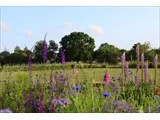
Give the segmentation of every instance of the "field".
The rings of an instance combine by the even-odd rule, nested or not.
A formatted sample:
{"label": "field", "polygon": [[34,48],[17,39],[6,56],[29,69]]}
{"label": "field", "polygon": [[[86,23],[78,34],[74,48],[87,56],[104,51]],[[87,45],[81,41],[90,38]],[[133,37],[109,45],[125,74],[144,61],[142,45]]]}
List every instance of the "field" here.
{"label": "field", "polygon": [[[84,80],[84,76],[83,71],[86,75],[86,77],[93,76],[95,82],[101,82],[103,81],[103,77],[106,71],[106,69],[104,68],[93,68],[88,69],[78,69],[79,73],[78,79],[80,80],[78,81],[82,81]],[[9,72],[4,71],[0,72],[0,76],[1,80],[6,80],[15,81],[20,78],[18,77],[22,75],[28,76],[27,75],[29,74],[28,71],[17,71],[19,70],[15,71]],[[44,82],[46,79],[49,83],[51,70],[47,70],[45,71],[32,71],[33,79],[34,80],[36,81],[37,76],[41,77],[40,78],[45,75],[45,80],[42,79],[41,82]],[[118,78],[121,72],[121,69],[119,68],[111,68],[110,70],[109,68],[110,76],[113,77]],[[66,72],[69,76],[70,78],[70,82],[74,82],[75,80],[74,76],[73,75],[73,71],[71,68],[70,70],[66,70]],[[149,76],[152,78],[150,79],[154,79],[154,69],[149,69]],[[130,76],[130,77],[133,81],[135,76],[136,70],[136,69],[130,69],[130,71],[134,72]],[[160,69],[158,69],[157,84],[157,86],[160,86],[160,72],[159,74]],[[60,70],[53,70],[53,74],[54,73],[57,71],[62,71]]]}
{"label": "field", "polygon": [[[33,73],[29,75],[29,71],[20,71],[21,70],[7,72],[6,70],[0,72],[0,87],[1,91],[0,96],[1,101],[0,105],[0,109],[7,110],[14,112],[27,112],[31,113],[36,112],[52,112],[50,113],[65,112],[69,113],[72,112],[84,113],[93,112],[100,113],[105,112],[110,113],[125,112],[149,112],[147,113],[155,112],[159,112],[160,98],[159,94],[155,94],[153,84],[155,69],[149,69],[148,76],[152,81],[145,83],[139,83],[139,87],[136,87],[135,83],[135,79],[136,69],[129,69],[131,73],[128,80],[126,80],[123,84],[119,81],[119,77],[121,72],[121,68],[113,68],[109,69],[99,68],[89,69],[78,69],[77,78],[73,74],[73,69],[64,70],[52,70],[30,71]],[[56,75],[56,71],[58,72],[62,71],[63,79],[67,80],[67,85],[62,83],[58,83],[54,77]],[[108,71],[110,75],[110,81],[111,85],[107,87],[104,85],[99,84],[102,83],[104,78],[104,74]],[[157,76],[157,89],[160,85],[160,75],[159,73],[160,69],[158,69]],[[139,70],[139,76],[141,76],[141,70]],[[59,77],[61,76],[59,72]],[[30,81],[33,80],[33,83]]]}

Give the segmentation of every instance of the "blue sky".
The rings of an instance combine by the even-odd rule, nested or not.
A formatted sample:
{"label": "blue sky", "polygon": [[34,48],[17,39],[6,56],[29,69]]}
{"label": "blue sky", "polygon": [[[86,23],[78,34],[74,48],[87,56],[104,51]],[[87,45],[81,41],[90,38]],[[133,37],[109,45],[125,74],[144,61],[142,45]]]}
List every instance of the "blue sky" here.
{"label": "blue sky", "polygon": [[12,52],[15,46],[17,45],[23,48],[26,46],[29,48],[32,48],[36,41],[43,39],[46,31],[48,33],[47,37],[47,41],[54,40],[58,43],[64,35],[68,34],[74,31],[78,31],[87,33],[95,39],[96,48],[98,48],[100,44],[106,42],[114,45],[120,48],[130,49],[135,43],[139,42],[143,43],[146,41],[150,41],[153,48],[159,48],[159,36],[160,32],[159,27],[160,21],[159,17],[160,15],[158,7],[1,7],[1,19],[0,23],[1,41],[1,51],[6,48],[8,51]]}

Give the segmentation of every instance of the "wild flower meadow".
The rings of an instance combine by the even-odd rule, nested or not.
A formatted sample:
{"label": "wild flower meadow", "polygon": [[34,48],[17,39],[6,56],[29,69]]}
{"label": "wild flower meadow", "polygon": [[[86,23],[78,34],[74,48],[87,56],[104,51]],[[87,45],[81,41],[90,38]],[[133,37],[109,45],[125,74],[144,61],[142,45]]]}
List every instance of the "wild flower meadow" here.
{"label": "wild flower meadow", "polygon": [[[154,66],[154,73],[153,77],[150,76],[148,68],[148,61],[145,61],[144,53],[140,54],[139,44],[136,48],[137,62],[137,68],[135,73],[129,68],[129,64],[126,60],[125,53],[122,54],[121,59],[121,71],[118,76],[111,76],[110,69],[106,69],[105,73],[101,78],[100,82],[95,82],[95,71],[91,74],[86,74],[83,69],[83,66],[79,69],[73,66],[73,70],[70,75],[65,68],[65,55],[62,49],[61,52],[61,57],[62,69],[59,71],[53,70],[49,71],[49,80],[47,76],[47,71],[41,71],[41,74],[36,76],[36,80],[32,74],[32,56],[33,55],[29,54],[28,67],[28,75],[24,74],[19,74],[16,81],[9,80],[1,81],[0,84],[0,113],[144,113],[156,113],[160,112],[160,87],[159,89],[156,83],[159,81],[158,77],[158,59],[157,54],[153,60]],[[45,67],[47,58],[47,52],[45,40],[44,39],[43,45],[43,49],[42,53]],[[80,80],[79,75],[81,71],[83,77]]]}

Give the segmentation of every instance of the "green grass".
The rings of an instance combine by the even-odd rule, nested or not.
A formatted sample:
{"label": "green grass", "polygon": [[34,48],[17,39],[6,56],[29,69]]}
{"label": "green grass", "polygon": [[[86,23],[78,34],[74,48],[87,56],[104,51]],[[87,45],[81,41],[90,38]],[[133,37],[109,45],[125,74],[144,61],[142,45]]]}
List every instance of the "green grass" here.
{"label": "green grass", "polygon": [[[99,82],[103,80],[104,72],[105,74],[106,70],[105,68],[95,68],[93,69],[78,69],[79,73],[79,77],[78,78],[80,81],[84,79],[83,78],[85,73],[86,77],[90,75],[95,74],[93,75],[94,81],[95,81]],[[22,74],[29,75],[28,71],[20,71],[16,70],[18,71],[7,72],[3,72],[5,71],[0,72],[0,78],[3,80],[8,80],[15,81],[19,75],[20,74]],[[118,77],[120,75],[121,69],[119,68],[113,68],[109,69],[109,71],[111,76]],[[33,79],[36,80],[37,76],[36,78],[37,74],[40,78],[43,76],[44,76],[44,71],[34,71],[32,72],[33,76]],[[67,70],[68,75],[69,73],[70,79],[72,82],[74,79],[73,74],[72,76],[73,71],[70,69],[71,70]],[[149,69],[149,76],[152,78],[150,79],[154,79],[154,69]],[[45,71],[46,77],[46,78],[49,82],[49,78],[50,76],[51,70],[47,70]],[[160,68],[158,70],[157,83],[158,87],[160,84]],[[129,77],[133,79],[134,79],[135,74],[136,70],[137,69],[129,69],[134,73]],[[53,73],[57,71],[61,71],[59,70],[53,70]],[[84,71],[84,75],[83,72],[82,71]],[[42,81],[44,81],[43,79]]]}

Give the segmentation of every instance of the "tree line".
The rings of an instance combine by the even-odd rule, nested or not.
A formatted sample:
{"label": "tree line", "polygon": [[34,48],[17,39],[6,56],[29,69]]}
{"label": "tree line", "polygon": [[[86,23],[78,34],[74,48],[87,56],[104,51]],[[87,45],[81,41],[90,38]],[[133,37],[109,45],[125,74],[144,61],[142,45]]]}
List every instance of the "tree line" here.
{"label": "tree line", "polygon": [[[53,40],[49,40],[49,43],[47,43],[47,56],[48,62],[53,63],[59,63],[60,61],[60,51],[63,50],[65,57],[66,62],[71,62],[76,61],[77,63],[81,61],[85,63],[92,63],[94,62],[101,63],[116,64],[120,62],[120,57],[125,51],[126,55],[126,59],[129,61],[135,61],[136,59],[136,44],[140,44],[140,49],[141,53],[144,53],[145,59],[145,60],[152,61],[156,53],[157,54],[160,60],[160,49],[155,49],[151,48],[150,42],[146,42],[142,44],[141,43],[135,43],[131,49],[130,50],[120,49],[117,47],[108,43],[102,43],[98,49],[94,51],[95,47],[95,40],[87,34],[82,32],[73,32],[68,35],[65,35],[60,41],[60,46]],[[34,44],[33,50],[29,50],[26,46],[23,50],[18,46],[16,46],[13,53],[9,53],[9,52],[5,50],[0,53],[0,61],[1,65],[8,64],[12,65],[19,64],[27,64],[28,62],[28,54],[31,53],[32,55],[32,59],[33,63],[43,63],[42,52],[43,40],[40,40]]]}

